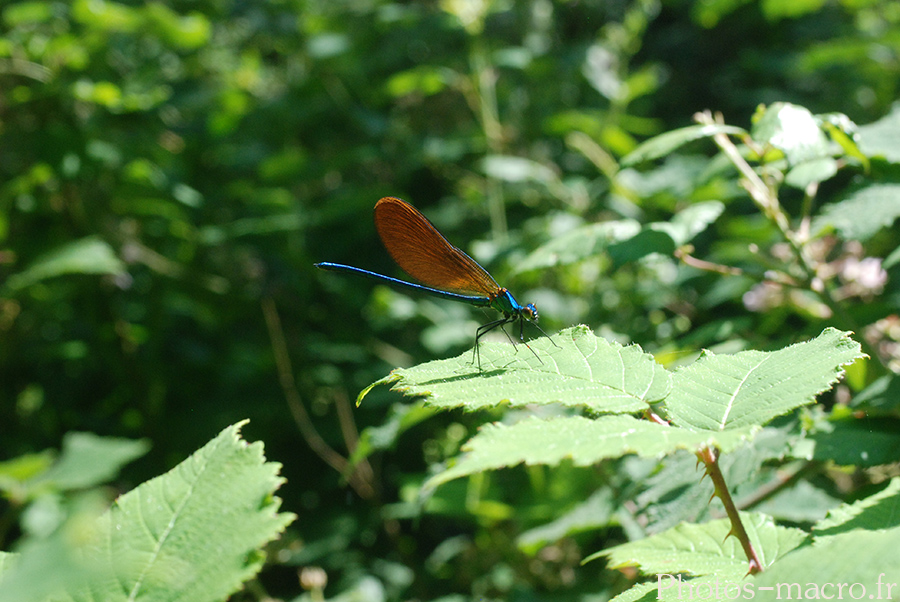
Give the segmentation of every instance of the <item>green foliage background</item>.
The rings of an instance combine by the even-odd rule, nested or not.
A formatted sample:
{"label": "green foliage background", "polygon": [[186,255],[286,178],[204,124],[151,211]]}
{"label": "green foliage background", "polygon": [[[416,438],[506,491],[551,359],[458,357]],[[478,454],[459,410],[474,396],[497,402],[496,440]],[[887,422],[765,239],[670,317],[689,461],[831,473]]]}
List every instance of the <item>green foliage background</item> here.
{"label": "green foliage background", "polygon": [[[376,582],[384,599],[434,599],[446,594],[549,600],[615,590],[616,574],[577,564],[589,552],[641,530],[618,513],[608,526],[529,556],[514,540],[611,482],[623,496],[654,471],[640,466],[529,468],[444,486],[425,504],[417,487],[482,424],[500,413],[431,415],[425,408],[400,405],[395,394],[375,388],[360,409],[350,408],[358,392],[394,368],[463,352],[485,316],[462,305],[409,297],[366,282],[315,271],[313,261],[333,261],[398,275],[375,235],[370,210],[380,196],[399,196],[420,207],[448,238],[478,259],[523,302],[536,302],[548,333],[582,322],[609,339],[637,343],[668,366],[696,358],[701,348],[770,350],[813,337],[830,325],[850,329],[805,294],[760,288],[764,272],[779,260],[776,229],[761,218],[733,173],[710,161],[713,145],[698,141],[648,168],[619,165],[646,138],[689,124],[697,110],[720,111],[728,122],[748,129],[757,105],[785,101],[868,124],[890,113],[900,82],[900,3],[886,0],[563,1],[334,2],[330,1],[118,3],[99,0],[4,2],[0,18],[0,460],[59,447],[66,432],[79,431],[151,441],[151,452],[122,471],[113,487],[121,492],[174,466],[228,425],[250,417],[244,436],[265,442],[267,458],[283,463],[283,508],[299,515],[248,597],[299,595],[294,570],[313,564],[327,569],[331,596]],[[577,261],[545,246],[584,225],[629,220],[641,225],[662,222],[700,201],[722,201],[726,210],[692,241],[694,256],[743,269],[740,277],[696,270],[667,255],[604,247]],[[895,159],[840,172],[817,189],[817,204],[838,201],[867,177],[890,183],[898,178]],[[881,291],[849,291],[848,318],[864,327],[897,312],[896,277]],[[310,424],[325,446],[349,457],[359,430],[387,424],[362,435],[368,451],[381,450],[350,483],[310,445]],[[898,245],[896,229],[874,227],[851,251],[837,243],[821,250],[822,261],[888,256]],[[4,550],[22,537],[21,506],[9,495],[0,522]],[[308,420],[293,414],[279,379],[290,373]],[[809,190],[786,188],[782,200],[789,213],[800,214]],[[279,371],[272,335],[284,338],[291,368]],[[857,391],[878,374],[855,374]]]}

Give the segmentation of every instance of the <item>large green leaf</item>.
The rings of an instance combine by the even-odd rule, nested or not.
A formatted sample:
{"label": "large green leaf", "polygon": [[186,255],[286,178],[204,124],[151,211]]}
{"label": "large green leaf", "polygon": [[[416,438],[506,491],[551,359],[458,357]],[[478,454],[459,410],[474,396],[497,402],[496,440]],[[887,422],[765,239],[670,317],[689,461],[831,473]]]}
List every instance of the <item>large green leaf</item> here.
{"label": "large green leaf", "polygon": [[125,264],[117,256],[108,243],[94,236],[68,243],[38,258],[24,270],[9,277],[5,285],[14,292],[42,280],[67,274],[120,274],[125,272]]}
{"label": "large green leaf", "polygon": [[[53,588],[60,592],[53,599],[79,602],[128,600],[209,602],[224,599],[261,568],[263,559],[260,547],[277,536],[295,516],[278,512],[280,501],[272,495],[283,480],[278,476],[279,464],[265,461],[261,443],[248,444],[239,438],[240,424],[230,427],[174,469],[119,497],[115,504],[98,519],[84,520],[68,527],[68,536],[41,540],[26,548],[0,583],[0,602],[45,599],[48,588],[36,578],[40,573],[54,574]],[[59,573],[58,566],[68,567],[63,575]]]}
{"label": "large green leaf", "polygon": [[702,447],[715,446],[730,452],[753,435],[755,428],[736,429],[725,433],[698,432],[659,424],[625,415],[617,415],[591,419],[579,416],[558,417],[544,420],[533,417],[511,425],[495,423],[484,426],[479,433],[464,445],[465,454],[453,466],[433,477],[425,484],[429,488],[461,476],[520,464],[533,465],[556,465],[569,458],[576,466],[590,466],[604,459],[620,457],[627,454],[636,454],[642,457],[658,457],[682,449],[694,451]]}
{"label": "large green leaf", "polygon": [[[665,574],[716,575],[722,580],[740,581],[747,572],[748,560],[737,538],[730,535],[731,525],[727,518],[703,524],[682,524],[663,532],[641,540],[620,545],[592,554],[584,562],[603,557],[608,558],[611,568],[638,567],[643,575]],[[761,514],[741,513],[741,521],[764,568],[771,566],[780,558],[806,541],[809,535],[802,530],[777,526],[771,518]]]}
{"label": "large green leaf", "polygon": [[[662,399],[669,391],[669,373],[637,345],[624,346],[595,336],[586,326],[566,329],[553,336],[531,340],[528,344],[534,353],[523,347],[499,343],[482,343],[479,348],[481,369],[473,361],[472,352],[467,352],[455,358],[431,362],[406,369],[395,369],[391,374],[372,385],[391,384],[393,389],[409,396],[424,396],[427,405],[443,408],[459,407],[474,410],[500,405],[553,404],[587,407],[595,411],[612,413],[635,412],[645,409],[648,403]],[[361,399],[371,386],[360,395]]]}
{"label": "large green leaf", "polygon": [[708,351],[696,362],[677,371],[673,376],[673,391],[666,401],[667,414],[675,424],[691,428],[718,431],[764,424],[773,418],[813,401],[818,394],[828,389],[843,373],[842,367],[863,356],[859,344],[850,338],[850,334],[829,327],[814,340],[796,344],[774,352],[746,351],[731,355],[716,355]]}
{"label": "large green leaf", "polygon": [[[838,584],[844,584],[843,599],[889,600],[897,598],[897,577],[898,563],[897,552],[900,548],[900,526],[891,529],[876,531],[856,530],[829,537],[819,538],[812,544],[795,550],[766,571],[755,576],[752,583],[754,590],[760,594],[760,599],[800,599],[799,592],[803,592],[802,599],[838,599]],[[888,584],[893,584],[893,591],[889,595]]]}
{"label": "large green leaf", "polygon": [[900,478],[896,477],[891,480],[886,488],[875,494],[851,504],[845,504],[840,507],[830,511],[828,517],[816,524],[814,530],[817,536],[834,535],[856,529],[875,530],[900,528]]}
{"label": "large green leaf", "polygon": [[846,238],[864,241],[868,240],[883,228],[891,226],[900,216],[900,184],[875,184],[858,190],[842,201],[824,206],[822,213],[813,221],[812,232],[820,232],[829,227],[834,229]]}

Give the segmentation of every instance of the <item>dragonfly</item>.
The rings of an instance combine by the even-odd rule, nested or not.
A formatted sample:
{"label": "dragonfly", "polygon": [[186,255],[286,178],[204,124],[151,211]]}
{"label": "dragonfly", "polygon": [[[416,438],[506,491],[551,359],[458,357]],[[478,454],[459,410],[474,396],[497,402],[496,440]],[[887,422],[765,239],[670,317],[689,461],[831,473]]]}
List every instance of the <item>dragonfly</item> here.
{"label": "dragonfly", "polygon": [[421,292],[437,297],[470,304],[476,307],[493,308],[503,316],[476,329],[474,355],[481,370],[479,342],[484,335],[500,327],[509,338],[503,326],[512,323],[519,324],[519,339],[541,360],[524,340],[524,323],[533,323],[546,337],[546,333],[538,326],[538,311],[534,303],[520,304],[508,289],[501,287],[486,270],[467,254],[449,242],[421,212],[407,202],[395,197],[384,197],[377,202],[374,209],[374,219],[377,231],[386,249],[396,264],[405,272],[421,284],[398,279],[353,266],[328,262],[315,263],[315,267],[325,270],[350,273],[379,281],[401,290]]}

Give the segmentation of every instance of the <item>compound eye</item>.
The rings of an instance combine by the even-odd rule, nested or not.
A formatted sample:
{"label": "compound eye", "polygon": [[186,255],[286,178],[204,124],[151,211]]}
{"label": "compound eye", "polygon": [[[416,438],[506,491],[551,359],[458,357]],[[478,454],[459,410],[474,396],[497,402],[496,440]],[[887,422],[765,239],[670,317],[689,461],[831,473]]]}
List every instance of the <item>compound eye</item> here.
{"label": "compound eye", "polygon": [[529,320],[537,322],[538,320],[538,311],[535,305],[530,303],[523,308],[523,312]]}

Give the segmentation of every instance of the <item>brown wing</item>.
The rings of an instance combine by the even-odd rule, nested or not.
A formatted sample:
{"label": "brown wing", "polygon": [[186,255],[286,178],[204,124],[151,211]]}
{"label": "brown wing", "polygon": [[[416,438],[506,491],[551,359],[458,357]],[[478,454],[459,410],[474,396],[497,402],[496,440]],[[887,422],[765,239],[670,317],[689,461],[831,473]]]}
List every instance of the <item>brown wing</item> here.
{"label": "brown wing", "polygon": [[376,227],[386,249],[397,264],[408,274],[425,285],[442,290],[466,295],[493,296],[500,288],[491,276],[469,256],[448,242],[428,220],[412,206],[398,198],[384,197],[377,202],[374,210]]}

